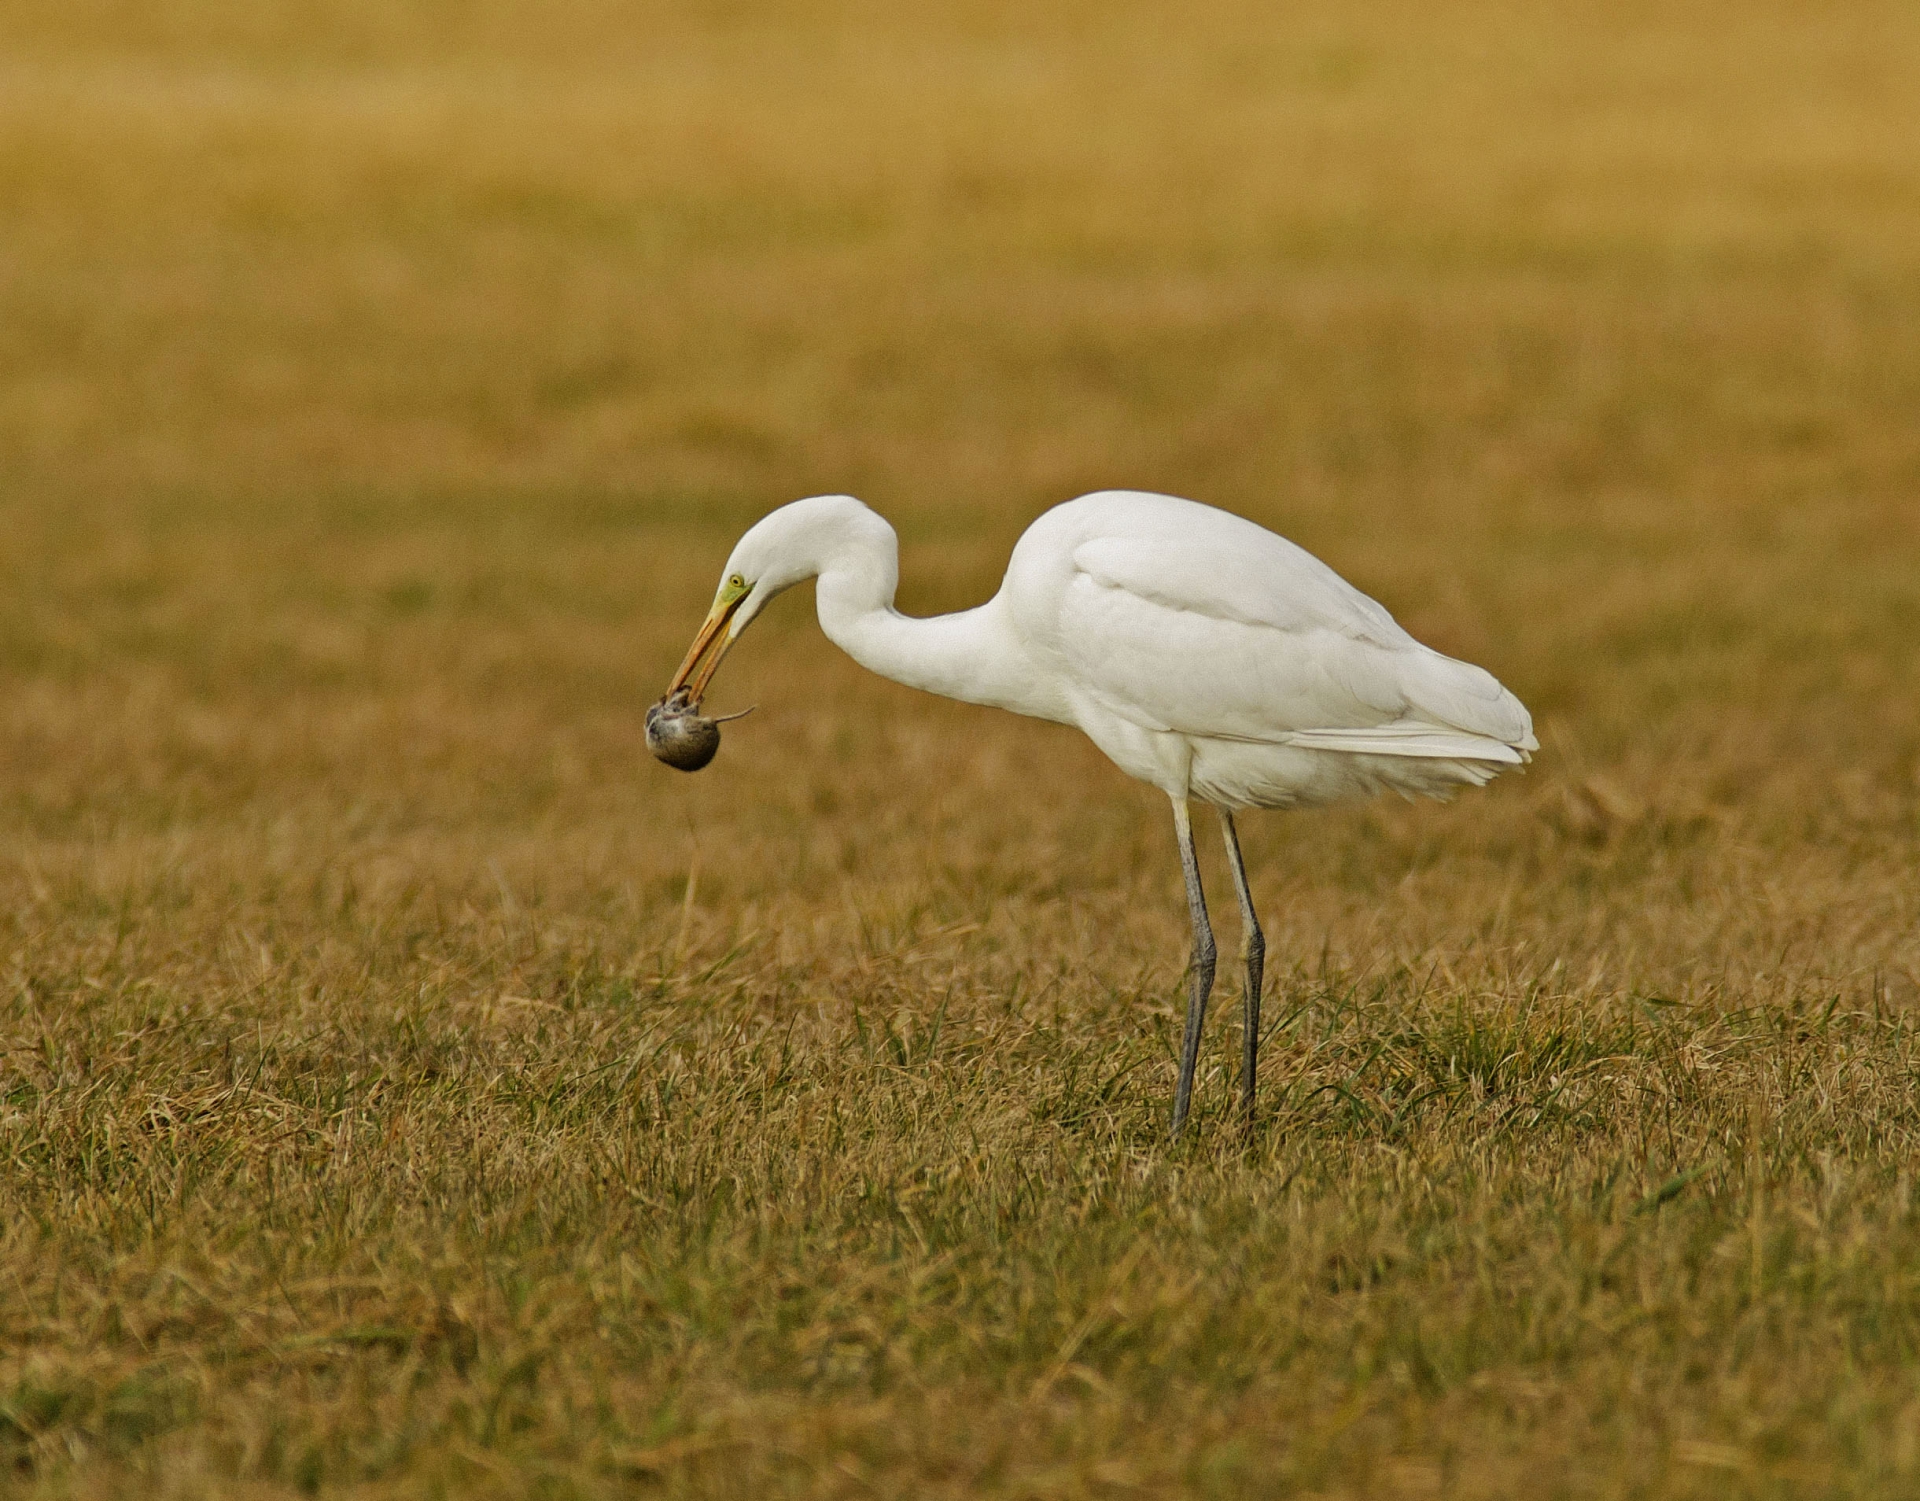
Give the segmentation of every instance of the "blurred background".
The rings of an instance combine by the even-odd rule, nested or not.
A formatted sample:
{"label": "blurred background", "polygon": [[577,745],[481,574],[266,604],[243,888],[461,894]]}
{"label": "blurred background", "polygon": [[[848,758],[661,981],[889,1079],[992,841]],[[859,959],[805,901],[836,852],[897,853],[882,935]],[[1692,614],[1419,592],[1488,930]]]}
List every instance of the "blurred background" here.
{"label": "blurred background", "polygon": [[[735,533],[764,510],[806,492],[857,492],[903,533],[903,608],[924,613],[983,599],[1020,530],[1047,505],[1097,486],[1157,487],[1242,512],[1317,551],[1435,645],[1488,665],[1535,709],[1546,749],[1532,776],[1448,811],[1352,810],[1255,836],[1269,891],[1297,867],[1320,939],[1444,847],[1490,866],[1616,859],[1636,829],[1660,849],[1715,830],[1707,886],[1747,894],[1690,932],[1718,963],[1762,938],[1849,925],[1836,965],[1912,968],[1891,907],[1914,829],[1919,735],[1912,657],[1920,604],[1920,17],[1910,5],[1413,3],[1120,5],[878,4],[81,0],[0,11],[0,797],[15,846],[86,885],[164,859],[427,868],[493,902],[492,858],[524,901],[599,891],[642,946],[675,940],[816,868],[962,914],[1025,882],[1104,890],[1147,862],[1163,902],[1164,812],[1067,735],[869,683],[821,640],[799,598],[774,611],[722,674],[715,706],[763,705],[696,781],[642,763],[638,717],[684,650]],[[1619,890],[1623,912],[1665,906],[1684,878],[1650,855]],[[1778,867],[1825,893],[1752,918]],[[702,828],[707,880],[687,895]]]}
{"label": "blurred background", "polygon": [[[0,1470],[37,1495],[812,1495],[1911,1495],[1920,1465],[1913,1003],[1920,997],[1920,10],[1911,0],[1187,0],[1187,4],[708,0],[0,0],[0,1283]],[[740,530],[797,495],[851,490],[898,526],[908,612],[986,599],[1018,534],[1048,505],[1100,486],[1156,487],[1245,514],[1309,547],[1435,646],[1490,667],[1536,714],[1535,764],[1446,806],[1389,802],[1242,823],[1269,950],[1262,1122],[1234,1131],[1237,976],[1224,964],[1188,1137],[1165,1138],[1188,936],[1168,809],[1072,732],[912,693],[858,670],[820,637],[803,588],[770,609],[718,676],[712,708],[760,707],[693,778],[646,757],[641,718],[687,647]],[[1212,827],[1202,833],[1225,957],[1236,943]]]}

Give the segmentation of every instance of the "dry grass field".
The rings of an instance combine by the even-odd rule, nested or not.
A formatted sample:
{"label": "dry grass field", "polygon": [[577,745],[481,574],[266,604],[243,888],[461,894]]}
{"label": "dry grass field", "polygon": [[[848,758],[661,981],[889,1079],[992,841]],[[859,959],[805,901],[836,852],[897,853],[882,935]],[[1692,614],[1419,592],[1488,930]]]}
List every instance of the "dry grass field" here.
{"label": "dry grass field", "polygon": [[[554,0],[0,0],[0,1493],[37,1497],[1893,1497],[1920,1494],[1920,515],[1920,11],[1905,3],[1196,2],[1185,6]],[[1064,730],[922,697],[862,674],[819,637],[804,589],[769,612],[720,674],[714,707],[761,706],[697,778],[647,761],[640,718],[685,648],[740,528],[795,495],[850,489],[899,526],[909,612],[984,599],[1025,523],[1054,501],[1114,483],[1172,490],[1247,514],[1315,550],[1436,646],[1487,664],[1534,709],[1544,748],[1531,770],[1446,806],[1391,803],[1244,824],[1271,948],[1262,1123],[1249,1139],[1232,1122],[1238,995],[1225,965],[1191,1131],[1166,1141],[1187,929],[1166,806]]]}

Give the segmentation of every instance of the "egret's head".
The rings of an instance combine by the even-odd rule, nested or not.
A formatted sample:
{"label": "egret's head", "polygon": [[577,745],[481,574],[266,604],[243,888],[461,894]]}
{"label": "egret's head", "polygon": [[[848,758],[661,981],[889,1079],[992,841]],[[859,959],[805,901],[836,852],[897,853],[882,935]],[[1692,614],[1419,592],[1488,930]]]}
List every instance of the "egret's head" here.
{"label": "egret's head", "polygon": [[819,496],[792,502],[763,517],[740,538],[728,560],[712,606],[667,694],[683,691],[689,702],[698,704],[726,652],[767,603],[780,592],[820,573],[839,538],[862,518],[878,520],[860,501],[848,496]]}

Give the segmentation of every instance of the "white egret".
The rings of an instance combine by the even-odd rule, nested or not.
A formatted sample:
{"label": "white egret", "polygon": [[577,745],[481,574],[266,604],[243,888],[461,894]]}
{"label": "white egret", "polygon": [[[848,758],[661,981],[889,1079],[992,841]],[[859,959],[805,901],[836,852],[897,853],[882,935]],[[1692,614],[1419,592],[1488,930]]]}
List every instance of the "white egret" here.
{"label": "white egret", "polygon": [[[1122,771],[1162,789],[1171,800],[1193,930],[1190,994],[1172,1120],[1176,1134],[1187,1116],[1217,954],[1196,857],[1188,801],[1197,798],[1218,810],[1240,905],[1246,961],[1242,1104],[1250,1121],[1254,1104],[1264,948],[1233,821],[1240,809],[1308,806],[1387,791],[1444,798],[1460,785],[1479,785],[1538,749],[1527,709],[1485,671],[1419,644],[1378,604],[1298,546],[1238,516],[1181,498],[1115,490],[1080,497],[1044,513],[1017,542],[998,594],[976,609],[924,619],[896,611],[897,537],[886,521],[852,496],[808,497],[775,510],[747,531],[733,550],[711,609],[662,702],[665,712],[694,727],[706,688],[726,651],[777,593],[813,577],[823,632],[864,667],[932,693],[1079,727]],[[669,740],[683,725],[662,719],[658,751],[670,761]],[[704,765],[717,741],[693,748],[687,765]]]}

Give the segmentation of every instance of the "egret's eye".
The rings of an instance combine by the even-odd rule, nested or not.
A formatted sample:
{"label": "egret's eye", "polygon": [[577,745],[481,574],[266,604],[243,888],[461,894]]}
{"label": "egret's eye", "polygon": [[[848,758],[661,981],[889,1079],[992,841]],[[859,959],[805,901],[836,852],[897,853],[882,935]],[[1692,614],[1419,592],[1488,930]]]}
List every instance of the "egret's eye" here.
{"label": "egret's eye", "polygon": [[735,590],[741,590],[745,588],[745,582],[742,576],[738,574],[733,574],[728,581],[728,587]]}

